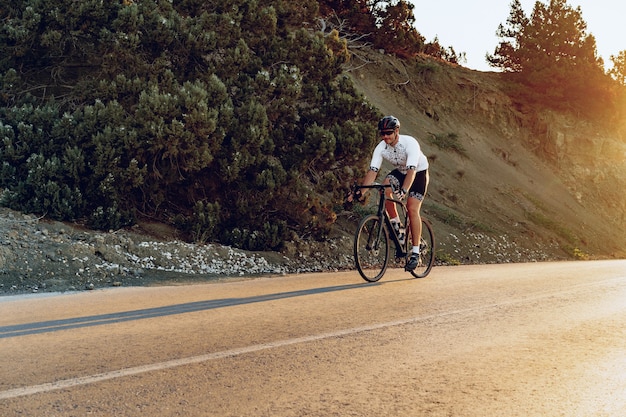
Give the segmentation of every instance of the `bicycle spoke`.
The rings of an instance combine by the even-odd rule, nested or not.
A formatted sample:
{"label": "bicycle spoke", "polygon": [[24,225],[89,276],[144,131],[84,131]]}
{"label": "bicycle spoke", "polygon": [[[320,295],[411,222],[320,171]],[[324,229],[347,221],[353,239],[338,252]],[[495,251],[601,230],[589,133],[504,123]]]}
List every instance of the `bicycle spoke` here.
{"label": "bicycle spoke", "polygon": [[367,281],[373,282],[379,280],[383,275],[387,267],[389,258],[389,245],[388,236],[385,229],[381,226],[379,217],[372,215],[363,219],[356,232],[354,248],[356,266],[362,277]]}
{"label": "bicycle spoke", "polygon": [[422,225],[422,234],[419,245],[420,249],[420,256],[418,265],[414,271],[411,271],[412,275],[419,278],[425,277],[430,271],[434,263],[434,247],[435,243],[432,228],[427,221],[423,220]]}

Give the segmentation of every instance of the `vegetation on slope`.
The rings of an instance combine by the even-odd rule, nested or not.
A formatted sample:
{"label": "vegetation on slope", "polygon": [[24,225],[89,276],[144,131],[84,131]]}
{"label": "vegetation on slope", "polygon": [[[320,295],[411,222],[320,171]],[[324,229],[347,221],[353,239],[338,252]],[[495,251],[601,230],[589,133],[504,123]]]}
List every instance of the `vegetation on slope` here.
{"label": "vegetation on slope", "polygon": [[[605,73],[604,62],[597,54],[595,37],[587,32],[580,7],[574,8],[567,4],[567,0],[552,0],[547,4],[540,2],[536,3],[530,17],[523,11],[520,0],[514,0],[511,4],[511,11],[506,23],[499,26],[497,33],[501,40],[493,55],[488,55],[487,60],[493,67],[498,68],[509,74],[514,83],[512,95],[518,102],[533,103],[556,110],[574,113],[586,118],[608,120],[614,120],[620,105],[624,103],[623,77],[620,73],[619,65],[614,66],[609,73]],[[611,57],[616,64],[620,61],[620,57]]]}
{"label": "vegetation on slope", "polygon": [[[0,183],[3,205],[25,212],[43,214],[58,220],[84,220],[91,228],[117,229],[145,216],[176,225],[195,241],[215,241],[251,250],[278,249],[294,234],[324,239],[336,218],[335,205],[364,164],[376,139],[373,127],[381,113],[359,94],[343,70],[354,45],[370,45],[409,60],[423,53],[456,63],[456,52],[425,41],[413,26],[413,6],[406,1],[218,0],[125,0],[118,2],[55,0],[10,0],[0,7]],[[516,71],[529,76],[512,80],[530,95],[516,94],[524,102],[543,97],[571,108],[592,89],[600,89],[598,108],[615,107],[618,95],[610,77],[598,71],[599,61],[588,61],[589,65],[548,66],[552,72]],[[525,50],[515,47],[495,52],[501,58]],[[571,42],[582,42],[595,53],[595,46],[580,36]],[[564,1],[552,0],[550,8],[566,8]],[[527,35],[529,23],[523,19],[518,26]],[[515,29],[502,35],[522,36]]]}
{"label": "vegetation on slope", "polygon": [[176,224],[197,241],[215,240],[254,250],[279,247],[291,230],[322,238],[334,220],[331,202],[352,173],[348,171],[370,148],[376,136],[370,127],[379,115],[373,107],[357,94],[340,67],[348,57],[346,46],[335,33],[323,34],[308,27],[317,17],[316,1],[143,1],[130,2],[12,0],[0,10],[2,21],[0,75],[2,81],[0,125],[0,187],[4,188],[3,203],[12,208],[65,220],[86,218],[90,227],[108,229],[131,224],[139,216],[149,216]]}

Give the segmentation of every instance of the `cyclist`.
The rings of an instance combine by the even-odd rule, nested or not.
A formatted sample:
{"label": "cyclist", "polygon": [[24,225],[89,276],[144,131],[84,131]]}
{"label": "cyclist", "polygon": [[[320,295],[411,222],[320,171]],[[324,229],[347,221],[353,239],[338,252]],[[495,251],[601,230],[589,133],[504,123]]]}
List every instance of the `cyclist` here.
{"label": "cyclist", "polygon": [[[422,151],[418,142],[414,137],[400,134],[400,122],[395,116],[385,116],[378,122],[378,133],[382,140],[374,149],[369,170],[361,181],[361,185],[371,185],[376,179],[384,159],[390,162],[395,168],[385,177],[384,184],[391,184],[391,189],[386,189],[387,196],[391,198],[392,191],[401,200],[408,195],[407,206],[412,236],[421,236],[422,226],[420,212],[422,203],[426,193],[429,181],[428,160]],[[417,266],[419,258],[419,240],[414,239],[411,255],[405,269],[412,272]],[[393,224],[397,231],[401,225],[395,203],[387,202],[385,208]],[[348,201],[352,202],[354,198],[362,201],[363,195],[359,189],[355,194],[348,196]]]}

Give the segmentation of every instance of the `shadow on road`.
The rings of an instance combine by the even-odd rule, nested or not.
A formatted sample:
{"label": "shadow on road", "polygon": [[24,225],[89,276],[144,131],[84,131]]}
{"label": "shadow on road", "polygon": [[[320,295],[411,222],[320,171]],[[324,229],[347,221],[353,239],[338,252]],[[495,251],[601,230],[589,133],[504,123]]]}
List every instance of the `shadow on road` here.
{"label": "shadow on road", "polygon": [[[264,302],[283,299],[363,288],[365,284],[352,284],[302,290],[240,298],[230,298],[195,302],[131,311],[90,316],[6,326],[0,327],[0,339],[59,331],[64,330],[96,326],[173,315],[209,310],[233,306]],[[367,286],[382,285],[379,283],[367,284]]]}

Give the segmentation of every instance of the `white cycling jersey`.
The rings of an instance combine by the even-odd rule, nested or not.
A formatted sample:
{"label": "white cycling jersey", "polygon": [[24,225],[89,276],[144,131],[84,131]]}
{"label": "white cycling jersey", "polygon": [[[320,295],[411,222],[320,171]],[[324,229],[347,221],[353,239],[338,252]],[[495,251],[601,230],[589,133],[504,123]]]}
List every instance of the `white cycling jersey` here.
{"label": "white cycling jersey", "polygon": [[383,140],[377,145],[374,151],[370,165],[370,169],[377,172],[380,168],[384,159],[388,161],[397,169],[405,175],[408,169],[413,168],[418,172],[426,170],[429,166],[427,158],[421,150],[419,143],[414,137],[407,135],[399,135],[399,140],[395,147],[389,145]]}

